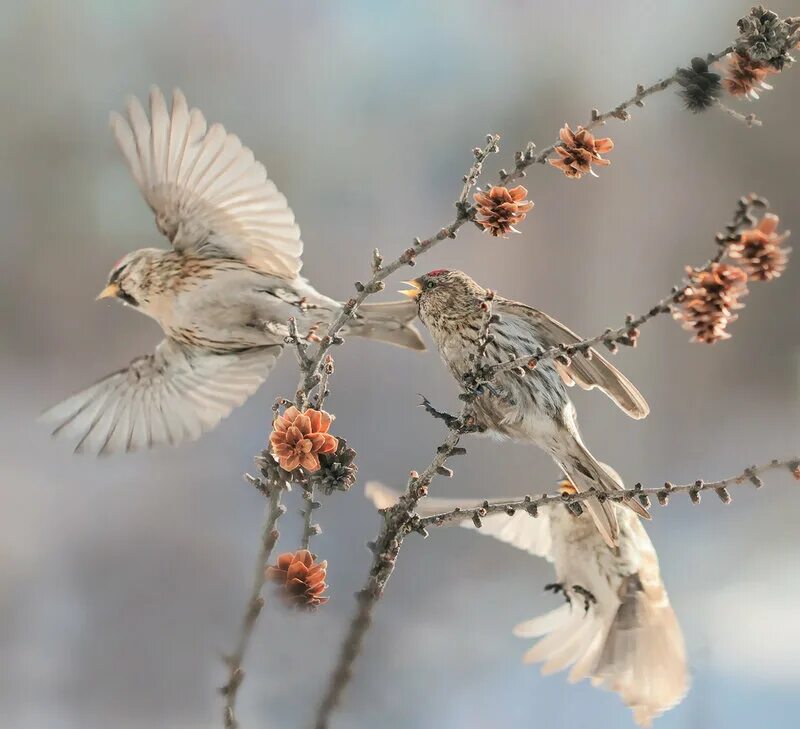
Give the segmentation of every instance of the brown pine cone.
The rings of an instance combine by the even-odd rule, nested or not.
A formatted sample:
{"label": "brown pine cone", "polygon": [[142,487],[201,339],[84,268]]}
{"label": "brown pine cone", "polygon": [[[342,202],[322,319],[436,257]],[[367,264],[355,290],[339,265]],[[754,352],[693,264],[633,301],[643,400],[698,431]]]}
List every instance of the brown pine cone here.
{"label": "brown pine cone", "polygon": [[776,231],[779,221],[779,216],[768,212],[762,219],[757,227],[741,232],[738,241],[731,245],[729,252],[730,257],[739,261],[751,280],[769,281],[781,276],[788,263],[788,258],[791,248],[782,248],[781,244],[789,235],[788,230],[779,235]]}
{"label": "brown pine cone", "polygon": [[733,52],[729,57],[727,75],[723,82],[725,90],[729,93],[736,96],[744,96],[751,99],[758,99],[760,90],[771,90],[772,86],[765,82],[766,77],[777,72],[769,66],[766,62],[753,60],[745,54]]}
{"label": "brown pine cone", "polygon": [[720,340],[730,338],[730,334],[726,330],[727,325],[736,320],[737,316],[732,311],[743,307],[738,298],[747,294],[747,274],[739,267],[727,264],[715,263],[707,270],[688,269],[690,283],[684,291],[673,314],[675,319],[681,321],[684,328],[695,333],[692,341],[712,344]]}
{"label": "brown pine cone", "polygon": [[736,50],[747,55],[756,60],[766,62],[778,72],[795,61],[788,53],[800,42],[800,18],[796,17],[780,18],[777,14],[759,5],[753,7],[750,13],[738,21],[740,35],[735,44]]}
{"label": "brown pine cone", "polygon": [[524,200],[527,194],[527,189],[522,186],[517,186],[511,189],[501,186],[493,186],[486,192],[477,192],[474,196],[478,216],[477,223],[481,225],[485,231],[496,237],[501,236],[505,237],[510,232],[519,232],[513,226],[523,221],[527,213],[535,206],[533,202]]}
{"label": "brown pine cone", "polygon": [[273,455],[283,469],[290,472],[300,467],[311,473],[320,469],[318,454],[330,453],[336,451],[338,440],[327,432],[333,419],[327,412],[309,408],[302,412],[292,405],[281,415],[276,415],[273,425],[273,431],[269,439]]}
{"label": "brown pine cone", "polygon": [[347,492],[356,481],[358,469],[355,460],[357,454],[355,450],[349,446],[344,438],[339,438],[336,452],[324,454],[320,457],[321,468],[314,477],[315,481],[327,496],[336,490]]}
{"label": "brown pine cone", "polygon": [[609,165],[611,161],[599,156],[612,150],[614,146],[613,141],[609,138],[596,139],[589,131],[579,125],[574,133],[567,123],[558,133],[563,144],[556,147],[555,150],[560,159],[549,159],[548,163],[564,172],[567,177],[574,179],[579,179],[585,174],[597,176],[592,168],[592,164],[603,166]]}
{"label": "brown pine cone", "polygon": [[276,565],[268,567],[266,571],[266,578],[282,586],[282,597],[290,606],[305,609],[315,609],[327,602],[329,598],[321,594],[328,588],[325,582],[327,566],[327,561],[315,562],[315,556],[304,548],[293,553],[284,553],[278,556]]}

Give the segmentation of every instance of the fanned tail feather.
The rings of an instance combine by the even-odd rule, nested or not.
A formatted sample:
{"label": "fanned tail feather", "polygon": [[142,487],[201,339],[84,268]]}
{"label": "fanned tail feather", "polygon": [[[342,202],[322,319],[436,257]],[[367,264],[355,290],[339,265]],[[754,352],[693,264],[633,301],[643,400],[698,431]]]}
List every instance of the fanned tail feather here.
{"label": "fanned tail feather", "polygon": [[685,648],[682,633],[664,592],[652,598],[643,590],[637,575],[629,577],[623,589],[627,592],[614,613],[594,605],[585,611],[581,605],[565,604],[550,612],[519,624],[513,629],[517,637],[540,639],[523,655],[525,663],[541,663],[541,673],[546,676],[573,666],[567,679],[573,683],[589,677],[593,685],[616,692],[631,709],[637,725],[648,728],[654,719],[681,701],[688,688]]}
{"label": "fanned tail feather", "polygon": [[663,593],[662,599],[655,599],[643,591],[636,575],[628,578],[627,594],[618,608],[594,670],[595,677],[600,685],[618,693],[626,704],[632,708],[637,725],[651,727],[652,720],[680,702],[687,692],[689,684],[684,639],[673,610]]}

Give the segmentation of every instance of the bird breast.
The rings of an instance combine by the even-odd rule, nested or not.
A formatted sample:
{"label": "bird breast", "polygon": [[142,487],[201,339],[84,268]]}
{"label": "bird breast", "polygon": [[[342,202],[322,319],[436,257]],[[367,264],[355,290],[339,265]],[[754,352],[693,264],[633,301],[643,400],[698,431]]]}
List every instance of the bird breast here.
{"label": "bird breast", "polygon": [[316,323],[328,321],[337,304],[318,294],[302,280],[290,281],[266,275],[236,261],[216,261],[213,266],[195,266],[154,302],[158,320],[167,335],[179,342],[218,351],[229,351],[274,344],[281,344],[288,333],[287,322],[290,317],[297,319],[299,328],[304,331]]}

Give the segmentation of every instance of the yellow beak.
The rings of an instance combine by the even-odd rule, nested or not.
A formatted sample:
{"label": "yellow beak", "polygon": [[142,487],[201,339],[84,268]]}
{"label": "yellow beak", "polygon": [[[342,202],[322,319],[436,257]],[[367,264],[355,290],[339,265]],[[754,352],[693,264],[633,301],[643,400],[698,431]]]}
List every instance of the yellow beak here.
{"label": "yellow beak", "polygon": [[400,293],[409,298],[415,301],[419,296],[422,290],[421,284],[418,279],[412,279],[412,280],[402,282],[413,287],[413,288],[405,290],[399,290],[399,294]]}
{"label": "yellow beak", "polygon": [[111,283],[106,286],[95,299],[98,300],[112,297],[116,297],[119,291],[119,286],[115,283]]}

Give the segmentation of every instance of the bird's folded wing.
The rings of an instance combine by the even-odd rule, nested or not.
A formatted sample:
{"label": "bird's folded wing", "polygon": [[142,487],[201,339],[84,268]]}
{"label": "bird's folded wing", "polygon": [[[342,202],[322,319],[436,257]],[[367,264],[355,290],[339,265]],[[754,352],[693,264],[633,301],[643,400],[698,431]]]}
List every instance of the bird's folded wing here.
{"label": "bird's folded wing", "polygon": [[203,114],[197,109],[190,109],[183,94],[175,89],[170,112],[160,89],[153,87],[150,92],[150,119],[137,98],[130,98],[126,106],[127,117],[112,112],[111,125],[115,138],[143,195],[155,214],[158,227],[179,251],[191,251],[200,256],[239,259],[264,272],[287,278],[295,278],[301,267],[302,243],[292,210],[251,151],[218,123],[208,127]]}
{"label": "bird's folded wing", "polygon": [[[523,510],[518,510],[513,516],[504,513],[492,514],[481,518],[481,528],[476,527],[470,515],[458,523],[460,527],[476,529],[481,534],[492,536],[514,547],[551,560],[551,540],[549,520],[546,508],[541,508],[537,517],[532,517]],[[453,500],[427,497],[417,504],[416,512],[422,517],[432,516],[449,512],[459,507],[465,511],[480,507],[483,502],[469,499],[457,499]],[[397,502],[399,493],[375,481],[366,483],[365,494],[378,509],[388,508]],[[501,499],[495,503],[503,503],[515,499]]]}
{"label": "bird's folded wing", "polygon": [[[595,349],[591,349],[591,359],[582,354],[576,354],[568,366],[556,364],[565,383],[571,386],[575,383],[588,390],[598,388],[611,398],[623,411],[633,418],[640,419],[648,415],[649,407],[645,399],[635,386],[618,370],[600,355]],[[505,317],[519,317],[531,324],[545,347],[573,344],[582,341],[580,337],[562,324],[543,312],[518,302],[505,301],[495,304],[495,311]]]}
{"label": "bird's folded wing", "polygon": [[75,451],[102,454],[133,451],[165,444],[175,445],[195,439],[216,425],[255,391],[268,375],[281,351],[280,345],[240,353],[216,354],[190,348],[166,339],[159,344],[154,353],[134,359],[129,366],[106,377],[85,390],[65,400],[44,413],[40,418],[54,427],[53,435],[77,441]]}

